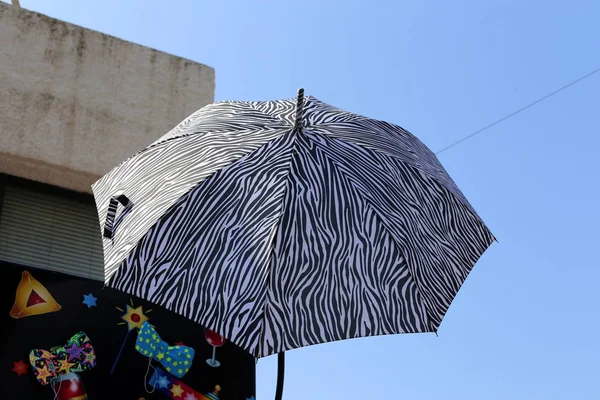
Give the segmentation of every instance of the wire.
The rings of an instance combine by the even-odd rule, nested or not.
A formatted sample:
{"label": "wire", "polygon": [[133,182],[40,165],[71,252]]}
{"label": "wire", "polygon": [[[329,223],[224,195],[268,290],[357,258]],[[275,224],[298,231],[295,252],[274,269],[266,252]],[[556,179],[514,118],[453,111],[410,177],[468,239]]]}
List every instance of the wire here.
{"label": "wire", "polygon": [[445,147],[435,153],[435,154],[439,154],[450,149],[467,140],[510,118],[526,110],[556,94],[570,87],[595,74],[600,72],[600,67],[591,72],[571,82],[548,94],[527,105],[484,127]]}

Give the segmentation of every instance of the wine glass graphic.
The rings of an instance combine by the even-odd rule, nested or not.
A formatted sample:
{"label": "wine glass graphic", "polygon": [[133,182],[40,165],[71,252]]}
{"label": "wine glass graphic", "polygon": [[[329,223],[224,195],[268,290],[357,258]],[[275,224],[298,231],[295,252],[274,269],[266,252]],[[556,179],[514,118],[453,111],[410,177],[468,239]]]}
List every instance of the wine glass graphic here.
{"label": "wine glass graphic", "polygon": [[226,339],[215,332],[205,328],[204,335],[207,342],[213,347],[212,358],[206,360],[207,364],[215,368],[220,366],[220,362],[216,358],[216,351],[217,347],[220,347],[224,345],[226,341]]}

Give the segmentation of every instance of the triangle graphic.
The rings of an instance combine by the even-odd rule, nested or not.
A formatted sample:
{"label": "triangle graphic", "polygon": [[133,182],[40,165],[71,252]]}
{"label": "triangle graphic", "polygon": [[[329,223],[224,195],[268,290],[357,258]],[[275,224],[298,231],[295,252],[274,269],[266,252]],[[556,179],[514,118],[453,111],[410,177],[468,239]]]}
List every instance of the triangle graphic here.
{"label": "triangle graphic", "polygon": [[56,302],[56,301],[46,288],[27,271],[23,271],[21,279],[16,291],[15,300],[14,304],[10,312],[10,316],[15,319],[58,311],[61,309],[61,305]]}
{"label": "triangle graphic", "polygon": [[27,302],[26,307],[29,307],[38,304],[46,303],[46,301],[38,294],[32,289]]}

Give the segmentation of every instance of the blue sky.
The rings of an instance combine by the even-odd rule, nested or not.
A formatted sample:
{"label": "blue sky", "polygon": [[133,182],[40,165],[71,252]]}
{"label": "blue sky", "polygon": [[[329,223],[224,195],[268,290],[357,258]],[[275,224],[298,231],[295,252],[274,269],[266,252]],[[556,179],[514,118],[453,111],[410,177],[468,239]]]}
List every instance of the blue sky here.
{"label": "blue sky", "polygon": [[[377,337],[327,344],[288,352],[284,399],[409,399],[413,400],[600,399],[600,299],[600,261],[598,257],[600,176],[600,73],[440,155],[442,162],[499,240],[482,258],[459,293],[440,328],[439,337],[430,334]],[[217,79],[216,99],[250,100],[291,98],[301,85],[310,94],[338,107],[402,125],[435,151],[600,66],[600,2],[595,0],[562,2],[501,0],[441,1],[213,1],[21,0],[22,7],[215,67]],[[257,399],[273,399],[277,360],[273,357],[258,362]]]}

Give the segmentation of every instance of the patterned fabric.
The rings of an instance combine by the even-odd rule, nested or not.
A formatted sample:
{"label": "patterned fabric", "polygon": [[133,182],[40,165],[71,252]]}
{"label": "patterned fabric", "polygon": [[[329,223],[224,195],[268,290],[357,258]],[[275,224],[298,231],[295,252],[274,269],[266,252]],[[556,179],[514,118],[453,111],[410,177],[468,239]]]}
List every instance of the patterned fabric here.
{"label": "patterned fabric", "polygon": [[158,361],[165,367],[168,372],[179,378],[183,377],[190,369],[194,355],[194,349],[190,347],[177,345],[175,346],[170,346],[165,342],[161,338],[156,332],[154,328],[147,322],[145,322],[139,332],[136,343],[136,350],[142,354]]}
{"label": "patterned fabric", "polygon": [[309,96],[300,103],[296,100],[257,102],[221,102],[202,108],[158,141],[122,163],[93,185],[101,223],[105,221],[111,196],[121,191],[136,205],[121,222],[112,239],[104,239],[106,282],[109,286],[154,302],[200,323],[259,357],[308,345],[349,338],[398,333],[435,332],[462,283],[494,237],[439,162],[435,155],[414,136],[398,126],[340,110]]}
{"label": "patterned fabric", "polygon": [[86,371],[96,366],[96,357],[94,349],[87,335],[83,332],[79,332],[70,338],[64,346],[53,348],[51,350],[35,349],[31,351],[29,357],[33,370],[34,374],[39,382],[44,385],[50,383],[54,380],[61,374]]}

